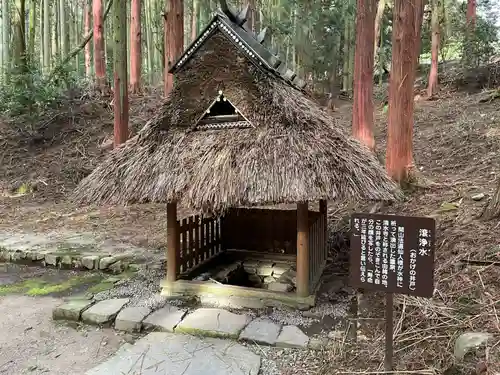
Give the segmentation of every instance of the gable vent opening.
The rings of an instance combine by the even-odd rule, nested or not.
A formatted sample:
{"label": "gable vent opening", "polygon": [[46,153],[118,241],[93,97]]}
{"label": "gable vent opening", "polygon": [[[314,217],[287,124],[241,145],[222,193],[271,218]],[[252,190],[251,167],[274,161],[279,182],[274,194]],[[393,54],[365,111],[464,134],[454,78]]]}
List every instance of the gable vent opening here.
{"label": "gable vent opening", "polygon": [[219,91],[217,97],[196,123],[195,129],[201,130],[204,129],[216,129],[239,128],[248,128],[253,126],[230,101],[229,99],[225,97],[222,91]]}

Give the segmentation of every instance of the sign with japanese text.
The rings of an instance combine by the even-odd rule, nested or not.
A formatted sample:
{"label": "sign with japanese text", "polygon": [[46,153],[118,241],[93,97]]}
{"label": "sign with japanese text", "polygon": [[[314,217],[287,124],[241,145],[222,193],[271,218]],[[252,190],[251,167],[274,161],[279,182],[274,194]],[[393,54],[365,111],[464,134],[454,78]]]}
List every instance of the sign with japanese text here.
{"label": "sign with japanese text", "polygon": [[351,219],[351,242],[350,265],[350,285],[358,288],[425,297],[432,297],[434,288],[435,220],[431,218],[403,216],[355,213]]}

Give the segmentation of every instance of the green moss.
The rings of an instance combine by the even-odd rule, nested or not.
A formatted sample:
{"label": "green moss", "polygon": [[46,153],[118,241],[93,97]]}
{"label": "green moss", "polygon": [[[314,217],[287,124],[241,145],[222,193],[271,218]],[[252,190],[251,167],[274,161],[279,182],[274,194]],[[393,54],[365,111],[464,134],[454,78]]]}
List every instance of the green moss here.
{"label": "green moss", "polygon": [[16,191],[16,193],[20,195],[24,195],[32,192],[32,190],[31,186],[27,183],[23,183]]}
{"label": "green moss", "polygon": [[92,284],[103,279],[101,276],[88,274],[82,276],[78,275],[66,280],[59,282],[52,282],[39,278],[26,280],[13,284],[0,286],[0,296],[11,294],[25,294],[31,296],[42,296],[54,293],[58,293],[73,289],[78,286],[88,284]]}
{"label": "green moss", "polygon": [[97,293],[108,290],[112,289],[114,286],[114,282],[109,282],[103,281],[105,282],[101,282],[93,286],[88,289],[88,292],[96,294]]}
{"label": "green moss", "polygon": [[2,296],[10,294],[22,293],[25,289],[23,286],[23,285],[16,284],[12,284],[10,285],[4,285],[0,286],[0,296]]}

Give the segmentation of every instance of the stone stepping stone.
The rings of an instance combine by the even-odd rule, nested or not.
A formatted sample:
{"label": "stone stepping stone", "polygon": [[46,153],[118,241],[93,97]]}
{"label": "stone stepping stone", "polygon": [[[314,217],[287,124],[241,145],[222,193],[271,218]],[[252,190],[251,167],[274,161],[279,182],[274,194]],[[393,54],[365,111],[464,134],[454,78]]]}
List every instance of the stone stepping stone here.
{"label": "stone stepping stone", "polygon": [[302,332],[297,326],[289,325],[288,326],[284,326],[276,341],[276,346],[280,347],[291,348],[306,348],[309,341],[309,337]]}
{"label": "stone stepping stone", "polygon": [[118,313],[115,322],[115,329],[132,333],[133,332],[139,332],[142,327],[142,321],[151,313],[151,309],[147,307],[126,307]]}
{"label": "stone stepping stone", "polygon": [[57,307],[53,309],[52,315],[54,320],[58,320],[79,321],[81,317],[82,312],[89,308],[89,307],[93,305],[93,301],[86,299],[73,299],[75,300],[70,300],[62,305]]}
{"label": "stone stepping stone", "polygon": [[277,339],[281,329],[281,326],[275,323],[268,319],[255,319],[247,325],[240,335],[239,339],[246,341],[255,342],[259,344],[275,345]]}
{"label": "stone stepping stone", "polygon": [[130,374],[153,375],[198,375],[203,374],[212,375],[258,375],[261,362],[260,357],[244,346],[230,341],[213,338],[202,338],[186,335],[179,335],[163,332],[154,332],[137,341],[134,345],[118,350],[115,355],[96,367],[86,372],[87,375]]}
{"label": "stone stepping stone", "polygon": [[174,332],[179,332],[197,335],[228,338],[237,339],[242,331],[251,320],[248,316],[235,314],[222,309],[212,308],[200,308],[189,314],[184,318],[176,328]]}
{"label": "stone stepping stone", "polygon": [[81,261],[83,266],[87,269],[93,270],[98,268],[100,257],[96,255],[90,255],[88,256],[84,256]]}
{"label": "stone stepping stone", "polygon": [[182,310],[174,306],[168,305],[154,312],[146,318],[143,322],[143,328],[146,330],[152,330],[166,332],[174,332],[175,327],[180,323],[182,319],[186,314],[187,310]]}
{"label": "stone stepping stone", "polygon": [[97,303],[82,313],[82,322],[95,325],[111,325],[112,322],[125,305],[129,302],[129,298],[123,298],[121,299],[114,299],[104,300]]}

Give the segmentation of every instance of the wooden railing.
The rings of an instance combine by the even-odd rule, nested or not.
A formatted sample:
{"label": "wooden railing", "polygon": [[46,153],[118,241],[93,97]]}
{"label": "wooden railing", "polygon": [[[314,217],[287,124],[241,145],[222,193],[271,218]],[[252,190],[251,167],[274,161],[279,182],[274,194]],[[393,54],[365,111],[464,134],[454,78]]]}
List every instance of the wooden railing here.
{"label": "wooden railing", "polygon": [[[177,275],[186,275],[194,269],[212,259],[226,249],[241,249],[262,252],[271,251],[283,247],[286,253],[292,255],[296,254],[296,240],[297,236],[296,211],[272,210],[246,209],[238,211],[230,212],[223,217],[212,217],[204,218],[197,215],[186,218],[178,222],[178,234],[179,252],[177,260]],[[309,211],[309,273],[308,277],[310,292],[314,291],[319,281],[327,260],[326,231],[326,216],[323,212]]]}
{"label": "wooden railing", "polygon": [[310,292],[312,293],[316,287],[319,281],[326,262],[328,253],[326,243],[326,215],[320,214],[316,216],[315,220],[309,227],[309,284]]}
{"label": "wooden railing", "polygon": [[182,274],[187,272],[214,257],[222,251],[221,228],[221,218],[203,218],[197,215],[179,221],[179,246],[180,252],[177,264],[178,266],[177,274]]}
{"label": "wooden railing", "polygon": [[[282,253],[292,255],[297,255],[297,210],[291,210],[249,208],[241,208],[237,209],[231,209],[226,212],[222,226],[223,240],[224,249],[242,249],[250,251],[263,252]],[[320,213],[315,211],[309,211],[309,215],[310,225],[316,221]]]}

